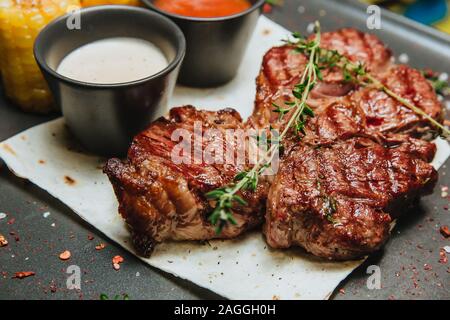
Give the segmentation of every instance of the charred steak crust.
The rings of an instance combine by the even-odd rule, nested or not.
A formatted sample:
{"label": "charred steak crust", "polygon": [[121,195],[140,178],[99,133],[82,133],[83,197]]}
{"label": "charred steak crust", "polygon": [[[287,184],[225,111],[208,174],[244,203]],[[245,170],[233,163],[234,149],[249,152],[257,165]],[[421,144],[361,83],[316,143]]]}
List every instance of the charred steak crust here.
{"label": "charred steak crust", "polygon": [[223,131],[227,129],[242,129],[242,121],[238,113],[231,109],[222,110],[217,112],[199,111],[191,106],[187,106],[172,109],[168,118],[161,118],[153,123],[148,129],[136,136],[129,150],[127,160],[111,159],[106,163],[104,170],[112,184],[119,202],[119,211],[131,229],[133,241],[140,254],[149,256],[155,244],[168,240],[205,240],[215,238],[233,238],[247,230],[263,223],[263,211],[268,185],[263,182],[254,193],[245,192],[240,195],[250,204],[248,206],[236,208],[234,214],[238,225],[228,225],[219,236],[207,219],[212,210],[211,205],[203,195],[207,192],[231,183],[236,174],[245,168],[245,163],[242,167],[226,164],[208,164],[203,160],[198,164],[193,162],[176,164],[170,156],[178,142],[172,140],[172,135],[176,129],[183,129],[187,133],[192,134],[192,143],[194,139],[194,127],[196,122],[204,129],[217,129],[217,134],[207,139],[200,148],[203,152],[206,145],[216,141],[221,143],[224,138]]}

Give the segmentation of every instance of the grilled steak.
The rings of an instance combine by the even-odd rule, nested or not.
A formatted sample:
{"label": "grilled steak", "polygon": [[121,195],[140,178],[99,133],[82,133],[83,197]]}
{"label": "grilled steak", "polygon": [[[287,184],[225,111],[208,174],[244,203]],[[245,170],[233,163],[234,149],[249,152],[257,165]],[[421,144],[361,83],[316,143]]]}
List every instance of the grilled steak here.
{"label": "grilled steak", "polygon": [[[211,211],[211,205],[204,196],[206,192],[225,186],[233,181],[236,174],[246,168],[246,163],[239,164],[237,160],[237,150],[242,147],[240,140],[226,141],[226,130],[231,129],[237,130],[243,128],[242,120],[236,111],[229,109],[216,112],[198,111],[190,106],[171,109],[169,119],[162,118],[154,122],[148,129],[136,136],[129,150],[127,161],[123,162],[118,159],[110,159],[104,169],[112,184],[120,204],[119,211],[130,227],[135,245],[140,254],[146,256],[150,255],[155,244],[167,240],[203,240],[215,238],[233,238],[245,231],[262,223],[268,184],[263,181],[259,184],[257,192],[244,192],[240,195],[248,202],[248,206],[240,206],[233,210],[237,225],[228,224],[218,236],[214,228],[207,219]],[[208,159],[206,155],[206,147],[217,143],[217,151],[223,147],[223,158],[231,149],[231,155],[236,158],[228,164],[224,157],[222,165],[218,159]],[[179,163],[182,159],[174,161],[173,152],[177,155],[184,155],[176,149],[181,146],[179,142],[187,143],[187,160]],[[201,132],[194,130],[196,125],[200,126]],[[205,131],[213,128],[217,131]]]}
{"label": "grilled steak", "polygon": [[[351,259],[378,249],[388,238],[391,220],[399,214],[398,205],[404,208],[420,196],[429,192],[436,183],[437,173],[428,162],[433,159],[436,149],[434,144],[413,138],[409,135],[419,136],[430,128],[429,123],[385,93],[372,88],[358,86],[344,82],[342,71],[333,69],[324,71],[322,80],[310,94],[308,102],[314,109],[315,117],[308,120],[305,136],[301,139],[292,133],[285,140],[286,154],[269,192],[264,232],[269,245],[275,248],[286,248],[297,244],[315,255],[331,259]],[[350,29],[322,34],[322,47],[339,52],[355,62],[360,61],[366,64],[369,71],[395,92],[424,110],[435,119],[440,119],[442,109],[431,86],[419,72],[406,66],[392,64],[390,51],[375,37]],[[294,51],[290,45],[270,49],[264,58],[261,71],[257,79],[257,92],[255,110],[247,124],[252,127],[281,127],[284,123],[278,120],[279,115],[273,111],[272,102],[282,106],[285,101],[293,101],[291,91],[301,75],[307,61],[304,56]]]}
{"label": "grilled steak", "polygon": [[283,159],[278,173],[270,189],[267,206],[266,221],[264,231],[268,244],[274,248],[287,248],[293,245],[301,246],[314,255],[331,259],[351,259],[377,250],[388,238],[392,218],[400,213],[399,207],[403,211],[421,195],[431,191],[437,180],[437,172],[427,163],[423,161],[431,150],[421,150],[413,144],[402,143],[400,147],[387,148],[366,138],[352,138],[347,140],[338,142],[330,146],[314,148],[301,144],[294,146],[289,154]]}
{"label": "grilled steak", "polygon": [[[343,29],[339,31],[322,34],[321,46],[331,50],[336,50],[353,61],[361,61],[367,66],[368,70],[395,92],[424,110],[428,114],[437,120],[442,118],[441,112],[442,108],[431,86],[419,71],[410,68],[404,65],[396,65],[391,62],[391,53],[375,36],[362,33],[352,29]],[[366,133],[374,134],[378,133],[397,132],[420,133],[429,129],[429,124],[419,116],[379,90],[367,87],[359,87],[343,81],[342,71],[337,68],[323,71],[323,81],[319,82],[309,96],[308,105],[321,109],[334,103],[339,103],[351,108],[357,108],[360,116],[365,118],[364,125]],[[292,46],[286,45],[270,49],[264,57],[261,71],[257,79],[257,92],[254,112],[248,122],[250,126],[257,128],[266,127],[270,124],[275,127],[281,126],[277,120],[279,115],[273,111],[272,102],[282,106],[285,101],[293,101],[291,92],[294,86],[298,82],[307,61],[303,55],[294,51]]]}
{"label": "grilled steak", "polygon": [[[407,132],[419,136],[424,132],[428,132],[432,128],[427,120],[417,115],[417,114],[383,92],[372,88],[362,88],[351,93],[350,98],[352,102],[363,110],[366,116],[368,126],[372,129],[382,132]],[[442,120],[442,107],[431,85],[418,70],[413,69],[405,65],[392,65],[387,72],[380,73],[378,77],[385,85],[399,95],[423,110],[429,115],[435,119]]]}
{"label": "grilled steak", "polygon": [[[303,72],[307,60],[304,55],[294,52],[292,46],[273,47],[264,57],[258,80],[254,114],[244,124],[238,113],[230,109],[215,112],[199,111],[190,106],[172,109],[168,118],[161,118],[134,139],[126,161],[111,158],[104,168],[111,181],[120,204],[119,211],[130,227],[135,245],[140,254],[149,256],[155,244],[167,240],[203,240],[215,238],[233,238],[250,229],[262,224],[265,216],[264,232],[269,245],[275,248],[285,248],[297,245],[318,256],[330,259],[351,259],[377,250],[388,238],[391,221],[422,195],[431,191],[437,180],[437,173],[429,163],[437,150],[434,144],[417,138],[430,130],[429,123],[379,90],[345,82],[340,69],[323,70],[323,80],[319,82],[309,96],[308,104],[314,108],[315,117],[309,119],[302,138],[292,131],[283,140],[284,149],[279,170],[275,176],[260,179],[256,192],[244,191],[239,194],[249,205],[232,207],[238,225],[227,225],[219,236],[208,220],[215,204],[205,198],[206,192],[231,184],[237,173],[250,168],[248,132],[235,135],[231,143],[225,138],[228,130],[282,128],[289,114],[280,120],[271,103],[282,104],[293,99],[291,92]],[[351,29],[322,33],[322,46],[345,55],[351,60],[364,62],[370,72],[396,93],[409,100],[436,119],[441,120],[441,107],[431,87],[418,71],[403,65],[393,65],[390,52],[377,37]],[[189,137],[182,140],[189,144],[187,161],[174,161],[173,155],[180,153],[180,129]],[[216,161],[231,151],[233,160],[244,148],[243,162]],[[223,151],[212,155],[214,162],[201,157],[208,152],[211,145]],[[214,129],[211,134],[197,133],[198,125],[204,130]],[[200,161],[193,160],[200,155]]]}
{"label": "grilled steak", "polygon": [[[265,127],[270,124],[276,125],[278,115],[273,110],[272,101],[282,106],[284,102],[293,100],[291,93],[294,85],[298,83],[307,62],[306,56],[294,51],[291,45],[271,48],[265,55],[263,59],[261,71],[257,78],[257,91],[254,112],[248,122],[254,127]],[[363,33],[353,29],[343,29],[338,31],[323,33],[321,37],[321,47],[331,50],[336,50],[354,62],[359,61],[364,62],[369,70],[380,72],[387,68],[391,59],[391,53],[377,37]],[[323,79],[310,94],[309,104],[315,106],[328,105],[345,96],[356,87],[352,84],[343,82],[342,71],[337,68],[323,70]]]}

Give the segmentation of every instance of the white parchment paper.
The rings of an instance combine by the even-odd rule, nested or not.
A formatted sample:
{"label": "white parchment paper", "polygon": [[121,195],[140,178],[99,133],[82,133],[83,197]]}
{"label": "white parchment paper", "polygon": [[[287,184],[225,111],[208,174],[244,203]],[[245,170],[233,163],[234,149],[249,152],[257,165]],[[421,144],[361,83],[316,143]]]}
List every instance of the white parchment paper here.
{"label": "white parchment paper", "polygon": [[[260,232],[253,232],[235,240],[223,241],[210,241],[209,245],[192,242],[166,243],[158,246],[150,259],[141,259],[146,263],[211,290],[224,297],[232,299],[326,299],[344,278],[363,261],[335,262],[326,262],[304,253],[299,249],[285,250],[271,250],[267,246]],[[25,131],[5,141],[0,144],[0,156],[15,174],[32,182],[66,204],[82,218],[129,251],[134,252],[125,226],[117,211],[118,204],[108,179],[101,171],[104,159],[80,152],[64,124],[64,120],[60,118]],[[226,86],[214,89],[194,89],[177,87],[171,106],[191,104],[201,108],[215,110],[226,107],[235,107],[245,119],[252,112],[255,93],[255,78],[259,70],[263,54],[270,48],[288,35],[287,31],[266,18],[261,17],[247,53],[237,78]],[[450,149],[446,141],[437,140],[438,152],[433,164],[438,167],[444,163],[450,153]],[[122,267],[121,272],[126,272],[126,264]]]}

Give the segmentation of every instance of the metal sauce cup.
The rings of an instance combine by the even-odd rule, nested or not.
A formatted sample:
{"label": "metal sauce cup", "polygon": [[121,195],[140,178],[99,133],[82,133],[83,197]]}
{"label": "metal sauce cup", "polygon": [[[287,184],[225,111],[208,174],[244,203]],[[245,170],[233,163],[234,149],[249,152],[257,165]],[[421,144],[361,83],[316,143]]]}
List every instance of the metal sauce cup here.
{"label": "metal sauce cup", "polygon": [[186,56],[179,75],[179,83],[184,85],[198,87],[212,87],[221,85],[232,80],[235,76],[241,63],[248,44],[262,10],[265,0],[251,0],[252,6],[248,9],[237,14],[228,16],[211,18],[199,18],[179,15],[164,11],[160,9],[153,4],[154,0],[142,0],[149,8],[170,18],[180,27],[186,37],[187,47]]}
{"label": "metal sauce cup", "polygon": [[[176,82],[179,69],[185,53],[185,39],[182,32],[172,21],[161,15],[146,9],[127,6],[100,6],[80,10],[81,29],[70,30],[67,26],[69,14],[53,21],[41,31],[36,40],[34,48],[35,57],[48,83],[56,103],[61,109],[66,122],[70,129],[86,149],[94,153],[106,156],[118,156],[125,155],[133,136],[148,126],[150,122],[166,113],[168,100],[172,93]],[[161,49],[169,61],[169,65],[161,72],[136,81],[116,84],[95,84],[78,81],[62,76],[55,71],[64,57],[75,49],[94,41],[112,37],[133,37],[149,41]]]}

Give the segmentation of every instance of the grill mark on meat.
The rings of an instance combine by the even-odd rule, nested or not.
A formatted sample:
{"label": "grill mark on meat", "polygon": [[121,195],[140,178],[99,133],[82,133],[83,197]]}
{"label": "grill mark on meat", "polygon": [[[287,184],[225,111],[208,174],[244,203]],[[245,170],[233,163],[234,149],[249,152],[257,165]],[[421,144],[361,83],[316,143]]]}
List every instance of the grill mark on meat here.
{"label": "grill mark on meat", "polygon": [[282,50],[280,51],[281,55],[281,59],[283,62],[282,67],[283,73],[287,74],[286,75],[286,79],[288,79],[292,78],[292,74],[291,74],[289,69],[288,66],[288,62],[287,60],[288,56],[284,50]]}
{"label": "grill mark on meat", "polygon": [[[363,43],[363,47],[366,48],[370,48],[370,46],[366,38],[366,36],[361,33],[358,33],[359,37]],[[365,50],[365,54],[369,57],[368,58],[367,60],[371,61],[374,60],[373,54],[371,50]]]}
{"label": "grill mark on meat", "polygon": [[333,32],[326,32],[322,34],[321,41],[321,46],[327,49],[336,50],[341,54],[347,56],[351,61],[356,62],[360,61],[366,64],[370,71],[382,70],[385,65],[389,63],[391,56],[390,50],[384,46],[384,45],[376,36],[360,32],[354,29],[350,29],[343,29]]}
{"label": "grill mark on meat", "polygon": [[360,40],[362,43],[362,47],[365,48],[364,52],[367,57],[368,62],[369,61],[371,61],[375,60],[374,57],[373,51],[369,49],[370,47],[370,46],[365,35],[359,32],[358,31],[358,36]]}

